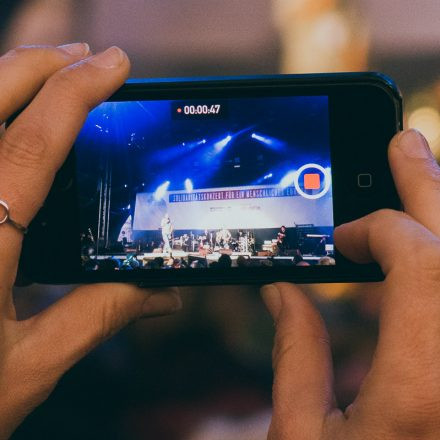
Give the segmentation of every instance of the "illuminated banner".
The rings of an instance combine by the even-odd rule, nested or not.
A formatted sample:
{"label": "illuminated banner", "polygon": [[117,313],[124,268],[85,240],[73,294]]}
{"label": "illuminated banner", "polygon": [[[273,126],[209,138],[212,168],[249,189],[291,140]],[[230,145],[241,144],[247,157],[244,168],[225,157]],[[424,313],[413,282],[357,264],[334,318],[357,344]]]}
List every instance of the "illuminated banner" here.
{"label": "illuminated banner", "polygon": [[282,225],[293,227],[297,224],[312,224],[316,226],[333,226],[331,190],[323,197],[313,200],[300,196],[293,187],[283,189],[278,186],[250,186],[248,187],[239,187],[207,189],[198,190],[190,193],[186,191],[174,191],[166,193],[162,200],[156,200],[153,193],[137,193],[133,229],[150,231],[159,230],[162,218],[168,213],[175,230],[189,230],[220,229],[225,227],[229,229],[245,229],[278,228]]}
{"label": "illuminated banner", "polygon": [[195,202],[201,201],[224,200],[253,199],[280,197],[290,197],[299,195],[293,186],[291,187],[283,189],[278,187],[264,187],[266,188],[243,189],[232,189],[220,191],[212,191],[214,190],[188,193],[186,192],[182,193],[182,192],[169,193],[169,203]]}

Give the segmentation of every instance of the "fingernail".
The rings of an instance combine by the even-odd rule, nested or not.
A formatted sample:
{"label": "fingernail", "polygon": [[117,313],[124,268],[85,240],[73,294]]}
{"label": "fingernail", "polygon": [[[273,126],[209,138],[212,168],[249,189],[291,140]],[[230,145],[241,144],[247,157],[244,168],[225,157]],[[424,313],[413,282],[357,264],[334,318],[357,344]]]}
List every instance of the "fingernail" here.
{"label": "fingernail", "polygon": [[83,56],[87,55],[90,51],[90,46],[86,43],[71,43],[73,44],[68,44],[60,46],[58,46],[58,48],[63,50],[74,56]]}
{"label": "fingernail", "polygon": [[278,320],[279,315],[281,311],[282,304],[280,292],[274,283],[270,285],[266,285],[261,288],[261,294],[264,302],[271,315],[275,322]]}
{"label": "fingernail", "polygon": [[396,146],[402,150],[406,155],[412,158],[427,159],[433,157],[427,141],[423,135],[419,131],[415,129],[411,129],[401,133],[398,137],[396,141]]}
{"label": "fingernail", "polygon": [[126,56],[124,52],[120,48],[113,46],[105,51],[98,54],[90,58],[89,62],[97,67],[110,69],[111,68],[115,68],[121,65],[124,60]]}

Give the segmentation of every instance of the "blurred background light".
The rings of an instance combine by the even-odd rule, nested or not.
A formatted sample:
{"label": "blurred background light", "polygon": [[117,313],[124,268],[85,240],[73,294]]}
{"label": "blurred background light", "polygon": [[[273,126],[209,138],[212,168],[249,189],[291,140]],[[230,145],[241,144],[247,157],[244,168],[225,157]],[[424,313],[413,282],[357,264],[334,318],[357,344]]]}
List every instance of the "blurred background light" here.
{"label": "blurred background light", "polygon": [[408,115],[408,127],[417,129],[425,136],[434,154],[438,155],[440,152],[440,114],[439,110],[433,107],[422,107],[415,110]]}

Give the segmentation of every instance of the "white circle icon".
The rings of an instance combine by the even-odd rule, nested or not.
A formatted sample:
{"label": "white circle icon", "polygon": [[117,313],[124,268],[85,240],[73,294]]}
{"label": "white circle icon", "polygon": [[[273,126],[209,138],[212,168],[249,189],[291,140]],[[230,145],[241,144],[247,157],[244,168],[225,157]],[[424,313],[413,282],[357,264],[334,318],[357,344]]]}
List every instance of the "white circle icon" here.
{"label": "white circle icon", "polygon": [[[322,197],[329,191],[331,184],[331,177],[330,170],[325,170],[321,165],[310,163],[311,164],[306,164],[299,168],[296,173],[294,179],[294,185],[296,190],[299,194],[305,198],[312,200],[318,199]],[[324,187],[322,191],[316,194],[308,194],[301,189],[299,183],[299,179],[301,175],[305,170],[309,168],[319,170],[324,176]]]}

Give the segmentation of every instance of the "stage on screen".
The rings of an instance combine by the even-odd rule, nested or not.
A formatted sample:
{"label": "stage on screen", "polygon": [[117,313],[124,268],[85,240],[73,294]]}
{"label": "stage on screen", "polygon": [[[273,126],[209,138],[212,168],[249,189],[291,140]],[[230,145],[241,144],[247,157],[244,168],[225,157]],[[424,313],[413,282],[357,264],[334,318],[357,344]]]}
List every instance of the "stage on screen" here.
{"label": "stage on screen", "polygon": [[216,268],[286,265],[306,266],[335,264],[333,257],[333,209],[329,137],[328,98],[324,96],[310,97],[248,98],[176,101],[109,102],[103,104],[91,113],[76,144],[78,187],[81,221],[81,245],[83,266],[87,270],[120,270]]}

